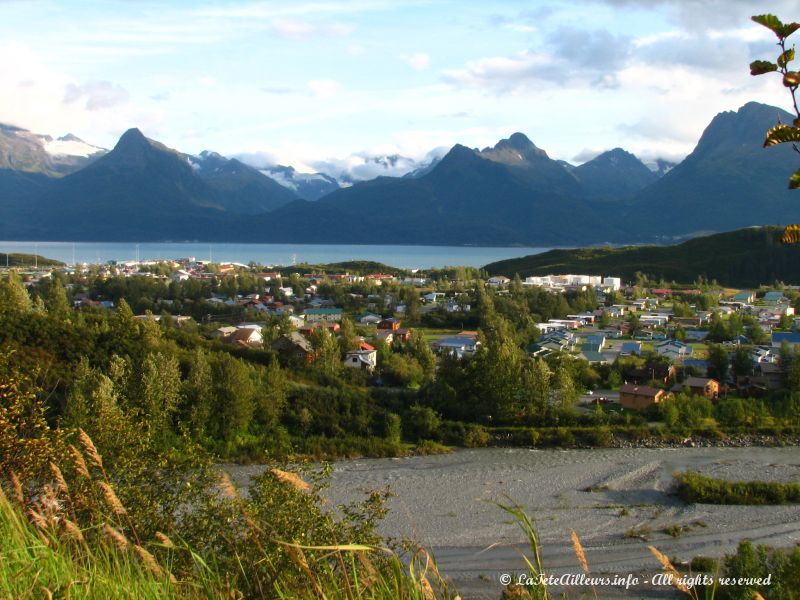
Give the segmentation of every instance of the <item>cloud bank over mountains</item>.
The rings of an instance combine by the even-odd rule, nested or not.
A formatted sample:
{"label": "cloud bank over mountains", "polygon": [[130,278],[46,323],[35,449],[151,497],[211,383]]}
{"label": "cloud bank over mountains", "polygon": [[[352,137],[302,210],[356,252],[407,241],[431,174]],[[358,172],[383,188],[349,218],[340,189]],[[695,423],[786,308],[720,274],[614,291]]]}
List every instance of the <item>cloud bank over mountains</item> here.
{"label": "cloud bank over mountains", "polygon": [[[751,60],[775,55],[775,39],[748,18],[768,10],[791,19],[797,8],[795,0],[776,0],[767,7],[759,0],[532,0],[524,5],[505,0],[458,10],[444,0],[401,4],[380,0],[278,3],[253,0],[201,0],[190,5],[116,1],[88,5],[72,0],[42,0],[36,3],[0,2],[0,52],[15,59],[0,63],[0,97],[15,100],[0,103],[0,121],[40,132],[62,134],[69,131],[109,148],[128,127],[139,127],[171,146],[197,153],[211,147],[227,155],[271,154],[270,164],[293,165],[297,170],[345,173],[355,181],[380,174],[395,175],[426,161],[429,148],[461,142],[481,148],[513,130],[526,131],[555,158],[567,160],[622,145],[642,157],[684,157],[715,113],[755,100],[785,107],[784,90],[768,78],[751,78],[746,67]],[[372,157],[394,157],[399,159],[375,162]]]}

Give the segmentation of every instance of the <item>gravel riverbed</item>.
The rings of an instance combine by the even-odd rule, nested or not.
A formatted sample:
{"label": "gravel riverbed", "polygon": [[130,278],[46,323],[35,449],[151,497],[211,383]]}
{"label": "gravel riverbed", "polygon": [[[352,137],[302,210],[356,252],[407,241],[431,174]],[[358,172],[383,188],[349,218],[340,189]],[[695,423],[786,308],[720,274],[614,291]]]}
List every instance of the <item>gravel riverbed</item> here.
{"label": "gravel riverbed", "polygon": [[[570,529],[574,529],[582,541],[593,574],[638,575],[641,583],[630,591],[618,586],[600,590],[600,598],[630,597],[643,598],[674,597],[673,590],[646,583],[660,568],[646,547],[653,544],[670,557],[687,560],[697,555],[716,557],[734,550],[740,539],[784,547],[800,542],[800,506],[735,506],[687,505],[670,494],[674,471],[693,470],[715,477],[733,480],[800,481],[800,448],[738,447],[689,447],[685,448],[619,448],[576,450],[541,450],[516,448],[460,450],[446,455],[385,459],[363,459],[336,461],[328,497],[333,506],[363,498],[370,490],[387,489],[394,495],[389,501],[390,513],[380,526],[382,535],[411,538],[434,553],[441,569],[456,585],[464,598],[500,598],[501,574],[526,572],[519,552],[525,550],[523,533],[494,502],[521,504],[534,519],[542,541],[545,564],[552,573],[580,573],[580,568],[571,548]],[[264,467],[225,465],[238,485],[245,485],[251,475],[261,472]],[[676,539],[662,531],[673,524],[690,527]],[[650,532],[640,537],[626,537],[626,531]]]}

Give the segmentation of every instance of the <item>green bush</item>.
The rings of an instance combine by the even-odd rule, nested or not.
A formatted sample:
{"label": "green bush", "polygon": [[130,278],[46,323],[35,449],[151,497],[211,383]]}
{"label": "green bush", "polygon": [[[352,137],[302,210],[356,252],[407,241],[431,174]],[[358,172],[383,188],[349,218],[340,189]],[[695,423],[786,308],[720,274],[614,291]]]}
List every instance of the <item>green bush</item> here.
{"label": "green bush", "polygon": [[693,471],[675,474],[675,478],[678,483],[677,495],[686,502],[695,503],[746,505],[776,505],[800,502],[800,484],[757,481],[726,481],[705,476]]}
{"label": "green bush", "polygon": [[479,425],[470,424],[466,428],[464,436],[463,445],[467,448],[475,448],[488,446],[492,438],[485,428]]}
{"label": "green bush", "polygon": [[718,568],[718,562],[712,558],[700,555],[693,558],[690,564],[691,571],[695,572],[710,573],[716,572]]}

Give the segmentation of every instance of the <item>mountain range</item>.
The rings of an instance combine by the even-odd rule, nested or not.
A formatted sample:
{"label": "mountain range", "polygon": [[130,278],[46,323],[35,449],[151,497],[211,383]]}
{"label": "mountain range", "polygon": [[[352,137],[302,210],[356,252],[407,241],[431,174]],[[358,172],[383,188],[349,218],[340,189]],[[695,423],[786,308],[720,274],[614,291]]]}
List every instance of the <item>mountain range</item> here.
{"label": "mountain range", "polygon": [[766,130],[780,121],[791,122],[791,115],[775,107],[750,102],[737,111],[718,114],[707,127],[693,152],[677,166],[662,161],[655,172],[621,147],[606,152],[579,166],[555,160],[520,132],[482,150],[456,145],[439,160],[419,165],[402,177],[379,177],[364,182],[340,181],[327,175],[300,173],[286,166],[254,166],[207,151],[195,156],[175,151],[131,128],[109,152],[71,136],[55,139],[0,125],[0,239],[131,241],[196,240],[223,242],[286,242],[469,245],[557,246],[675,241],[698,234],[762,224],[783,224],[797,220],[799,195],[787,190],[788,175],[796,169],[796,156],[789,147],[761,148]]}

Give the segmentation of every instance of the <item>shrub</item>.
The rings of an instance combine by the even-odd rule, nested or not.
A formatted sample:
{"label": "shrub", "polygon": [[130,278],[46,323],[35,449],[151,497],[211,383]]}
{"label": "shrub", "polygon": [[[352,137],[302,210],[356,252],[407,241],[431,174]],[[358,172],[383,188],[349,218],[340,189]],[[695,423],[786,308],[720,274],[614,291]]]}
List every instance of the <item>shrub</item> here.
{"label": "shrub", "polygon": [[800,502],[800,484],[757,481],[726,481],[705,476],[695,472],[677,473],[674,478],[678,481],[677,495],[686,502],[695,503],[745,505],[774,505]]}
{"label": "shrub", "polygon": [[466,448],[475,448],[488,446],[492,438],[483,426],[469,424],[466,428],[463,444]]}
{"label": "shrub", "polygon": [[690,567],[693,572],[701,572],[708,573],[715,572],[718,568],[718,562],[712,558],[700,555],[693,558],[690,564]]}

